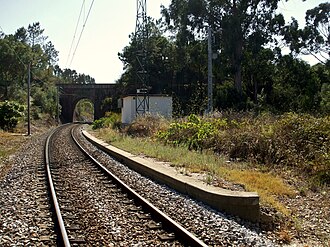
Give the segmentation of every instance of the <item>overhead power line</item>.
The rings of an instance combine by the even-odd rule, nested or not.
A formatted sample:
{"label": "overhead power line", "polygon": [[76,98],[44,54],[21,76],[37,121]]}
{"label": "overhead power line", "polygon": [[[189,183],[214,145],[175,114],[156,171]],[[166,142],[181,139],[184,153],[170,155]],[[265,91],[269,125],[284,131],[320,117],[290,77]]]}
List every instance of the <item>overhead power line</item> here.
{"label": "overhead power line", "polygon": [[85,5],[85,0],[84,0],[81,7],[79,15],[76,26],[75,30],[71,44],[67,59],[66,64],[66,68],[68,63],[68,62],[71,55],[71,53],[75,39],[77,31],[80,21],[81,15]]}
{"label": "overhead power line", "polygon": [[87,16],[83,25],[83,27],[80,33],[80,35],[74,51],[72,57],[71,61],[70,62],[69,66],[70,68],[73,61],[75,55],[81,39],[83,32],[89,17],[91,10],[93,6],[94,0],[93,0],[90,6]]}

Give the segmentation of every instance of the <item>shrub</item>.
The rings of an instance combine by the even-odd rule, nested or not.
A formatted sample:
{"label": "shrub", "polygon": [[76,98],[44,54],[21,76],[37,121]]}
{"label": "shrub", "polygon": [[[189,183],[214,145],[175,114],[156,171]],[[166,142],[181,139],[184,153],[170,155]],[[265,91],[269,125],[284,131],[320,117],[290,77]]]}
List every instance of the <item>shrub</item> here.
{"label": "shrub", "polygon": [[16,102],[10,101],[7,101],[0,103],[0,128],[7,131],[7,130],[11,131],[12,130],[16,127],[20,117],[24,116],[23,115],[24,110],[24,106],[23,106]]}
{"label": "shrub", "polygon": [[167,130],[158,132],[157,138],[167,144],[180,145],[187,146],[189,150],[198,150],[209,149],[213,148],[216,142],[216,138],[219,131],[223,130],[229,127],[228,119],[214,119],[202,118],[192,114],[185,120],[172,123]]}
{"label": "shrub", "polygon": [[[298,172],[306,175],[317,183],[326,184],[330,184],[330,116],[322,117],[316,117],[306,114],[287,113],[281,116],[274,116],[267,114],[256,117],[248,113],[239,112],[226,114],[217,112],[211,116],[203,117],[193,114],[185,118],[179,119],[170,123],[163,118],[150,115],[143,116],[138,118],[124,129],[122,131],[127,134],[134,137],[151,137],[165,144],[185,147],[190,150],[205,150],[214,152],[215,154],[227,156],[231,159],[242,160],[257,163],[265,166],[290,167]],[[106,124],[104,119],[94,122],[96,126]]]}
{"label": "shrub", "polygon": [[259,118],[244,118],[240,120],[241,121],[224,132],[220,133],[221,134],[217,139],[215,148],[215,152],[220,153],[227,155],[232,159],[246,160],[266,164],[270,164],[274,162],[274,151],[273,130],[272,125],[269,121],[268,116],[263,116]]}
{"label": "shrub", "polygon": [[191,115],[187,118],[171,123],[167,129],[158,132],[157,138],[166,144],[186,146],[188,149],[201,150],[208,149],[213,151],[218,154],[226,155],[231,159],[243,160],[265,165],[288,166],[313,178],[318,182],[330,184],[330,116],[317,118],[310,115],[303,114],[288,113],[280,117],[276,118],[269,115],[264,115],[257,117],[245,116],[232,120],[217,117],[203,118],[195,115]]}
{"label": "shrub", "polygon": [[123,132],[131,136],[136,137],[152,137],[159,131],[165,128],[165,126],[168,126],[168,122],[164,117],[155,115],[147,114],[146,115],[137,117],[132,123],[125,128],[124,128]]}
{"label": "shrub", "polygon": [[98,119],[93,122],[92,127],[95,131],[95,129],[104,128],[109,128],[107,127],[115,128],[119,128],[121,125],[120,114],[111,112],[107,112],[105,117]]}
{"label": "shrub", "polygon": [[92,124],[92,129],[95,129],[93,130],[103,128],[105,127],[105,120],[107,119],[103,118],[99,118],[101,119],[94,120]]}
{"label": "shrub", "polygon": [[277,153],[281,164],[300,168],[307,173],[309,173],[313,176],[318,177],[323,181],[321,182],[330,184],[330,176],[329,172],[330,168],[330,116],[318,118],[305,114],[296,114],[290,113],[284,115],[276,124],[276,145],[278,149]]}

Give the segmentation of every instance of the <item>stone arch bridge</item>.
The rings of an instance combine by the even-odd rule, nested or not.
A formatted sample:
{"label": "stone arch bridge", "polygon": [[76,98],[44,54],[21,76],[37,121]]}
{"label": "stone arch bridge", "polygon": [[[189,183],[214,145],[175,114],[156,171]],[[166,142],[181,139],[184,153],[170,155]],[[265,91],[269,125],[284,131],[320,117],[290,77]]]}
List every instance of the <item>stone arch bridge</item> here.
{"label": "stone arch bridge", "polygon": [[109,108],[102,106],[103,102],[106,98],[110,97],[113,99],[119,96],[118,87],[116,84],[57,84],[59,103],[62,109],[59,117],[62,123],[68,123],[73,121],[73,116],[75,108],[78,102],[83,99],[89,99],[94,105],[94,119],[98,119],[104,116],[105,112],[109,110]]}

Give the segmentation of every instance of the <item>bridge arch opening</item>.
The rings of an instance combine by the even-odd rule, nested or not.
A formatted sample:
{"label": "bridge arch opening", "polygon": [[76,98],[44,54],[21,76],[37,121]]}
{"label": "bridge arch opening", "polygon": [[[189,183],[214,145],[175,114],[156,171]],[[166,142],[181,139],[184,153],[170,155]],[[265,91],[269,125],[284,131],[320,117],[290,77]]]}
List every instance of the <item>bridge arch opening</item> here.
{"label": "bridge arch opening", "polygon": [[94,120],[94,103],[89,99],[84,98],[84,99],[79,100],[76,104],[73,113],[73,121],[76,122],[93,122]]}
{"label": "bridge arch opening", "polygon": [[[92,118],[95,120],[100,118],[104,116],[106,111],[108,111],[107,104],[103,104],[109,98],[115,98],[121,95],[121,90],[117,84],[57,84],[58,88],[59,98],[59,103],[61,106],[61,111],[59,115],[60,121],[63,123],[68,123],[80,120],[81,115],[78,108],[76,109],[77,104],[80,100],[85,99],[89,99],[93,106],[89,108],[93,108],[94,113]],[[113,103],[117,101],[117,100],[111,102]]]}

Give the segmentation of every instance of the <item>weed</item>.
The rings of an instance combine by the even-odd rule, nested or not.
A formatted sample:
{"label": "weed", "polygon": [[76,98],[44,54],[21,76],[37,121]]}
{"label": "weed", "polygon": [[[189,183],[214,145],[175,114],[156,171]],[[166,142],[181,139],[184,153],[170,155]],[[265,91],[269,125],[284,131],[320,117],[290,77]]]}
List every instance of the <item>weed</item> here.
{"label": "weed", "polygon": [[247,161],[267,166],[283,166],[298,169],[308,177],[317,183],[324,184],[330,184],[330,117],[317,118],[310,115],[304,114],[288,113],[279,117],[275,117],[267,115],[263,115],[256,118],[251,118],[251,116],[228,120],[229,119],[219,115],[218,118],[200,117],[191,114],[188,118],[178,120],[170,124],[168,128],[157,133],[156,138],[166,144],[186,147],[190,150],[211,150],[216,153],[227,156],[233,160]]}
{"label": "weed", "polygon": [[211,174],[207,174],[206,178],[205,179],[205,183],[209,185],[211,184],[213,180],[213,176]]}
{"label": "weed", "polygon": [[285,244],[289,244],[292,240],[292,236],[287,230],[283,230],[279,232],[279,239]]}
{"label": "weed", "polygon": [[20,135],[15,135],[5,132],[0,132],[0,158],[5,158],[17,151],[18,147],[22,144],[22,142],[24,139],[24,137]]}

